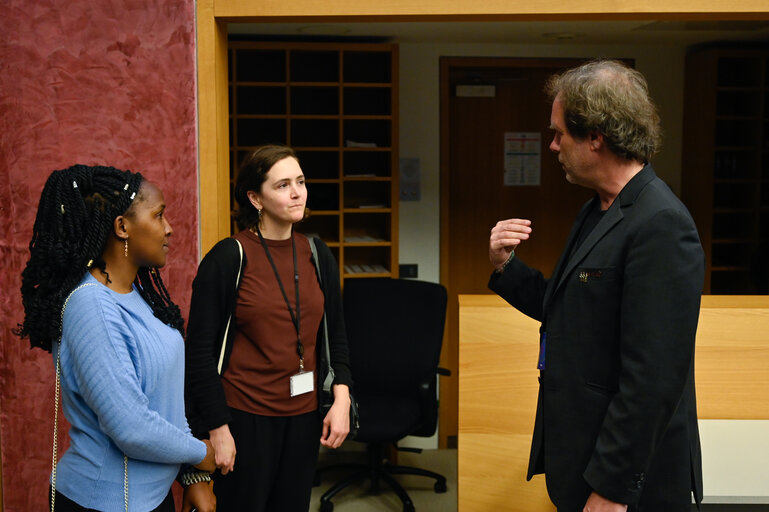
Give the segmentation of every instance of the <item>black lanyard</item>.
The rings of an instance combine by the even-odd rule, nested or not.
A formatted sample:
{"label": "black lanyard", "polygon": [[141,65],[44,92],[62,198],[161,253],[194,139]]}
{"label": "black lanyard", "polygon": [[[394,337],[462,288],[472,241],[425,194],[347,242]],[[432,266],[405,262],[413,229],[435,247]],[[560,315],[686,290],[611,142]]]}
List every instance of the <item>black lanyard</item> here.
{"label": "black lanyard", "polygon": [[299,286],[299,278],[297,264],[296,246],[294,236],[292,231],[291,236],[293,257],[295,290],[296,294],[296,314],[292,309],[277,269],[267,245],[260,231],[257,226],[256,232],[265,251],[267,257],[271,265],[275,275],[297,333],[297,351],[300,361],[300,371],[304,369],[303,360],[303,346],[300,335],[300,309]]}

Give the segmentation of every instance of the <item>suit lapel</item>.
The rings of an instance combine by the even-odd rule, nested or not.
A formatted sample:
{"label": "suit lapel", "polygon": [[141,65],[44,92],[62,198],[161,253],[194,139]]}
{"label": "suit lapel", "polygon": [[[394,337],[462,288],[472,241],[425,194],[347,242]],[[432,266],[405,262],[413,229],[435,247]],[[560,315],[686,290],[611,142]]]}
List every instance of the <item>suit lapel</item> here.
{"label": "suit lapel", "polygon": [[568,257],[572,252],[572,247],[576,242],[582,225],[598,200],[597,195],[593,198],[585,203],[574,222],[568,239],[565,247],[554,269],[552,276],[548,281],[548,285],[545,292],[543,303],[545,312],[550,298],[554,293],[558,283],[561,281],[561,276],[564,275],[564,267],[568,262]]}
{"label": "suit lapel", "polygon": [[574,269],[587,255],[599,240],[617,224],[623,217],[619,202],[615,201],[603,216],[596,226],[586,238],[566,264],[564,270],[559,277],[557,284],[554,289],[553,294],[557,291]]}
{"label": "suit lapel", "polygon": [[623,208],[631,206],[638,196],[643,188],[657,176],[649,163],[629,181],[596,226],[570,258],[571,248],[576,241],[580,228],[597,200],[597,196],[585,205],[575,221],[566,248],[562,254],[546,290],[543,305],[545,313],[549,302],[574,269],[590,252],[597,243],[624,217]]}

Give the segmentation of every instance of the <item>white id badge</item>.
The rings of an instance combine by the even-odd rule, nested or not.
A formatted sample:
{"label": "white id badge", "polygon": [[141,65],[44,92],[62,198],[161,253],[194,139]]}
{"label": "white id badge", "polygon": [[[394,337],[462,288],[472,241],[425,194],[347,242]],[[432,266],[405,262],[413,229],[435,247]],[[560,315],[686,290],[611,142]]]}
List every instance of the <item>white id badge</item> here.
{"label": "white id badge", "polygon": [[290,395],[292,397],[314,391],[314,374],[313,370],[308,372],[300,372],[290,377]]}

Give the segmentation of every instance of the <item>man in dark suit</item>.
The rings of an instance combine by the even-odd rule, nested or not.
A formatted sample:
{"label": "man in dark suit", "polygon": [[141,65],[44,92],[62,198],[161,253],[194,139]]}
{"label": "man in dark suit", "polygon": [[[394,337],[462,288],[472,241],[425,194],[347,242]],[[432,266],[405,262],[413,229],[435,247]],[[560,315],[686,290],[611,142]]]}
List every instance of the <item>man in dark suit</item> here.
{"label": "man in dark suit", "polygon": [[659,119],[642,75],[616,61],[595,61],[551,78],[546,89],[553,99],[551,128],[555,133],[550,148],[557,155],[569,182],[589,188],[597,193],[578,214],[566,246],[550,280],[515,257],[514,249],[533,232],[529,219],[501,220],[491,231],[489,253],[494,269],[488,286],[524,314],[542,322],[540,333],[540,388],[528,475],[545,472],[549,496],[560,512],[603,511],[681,512],[690,510],[692,491],[698,504],[702,497],[701,461],[694,383],[694,346],[704,272],[704,255],[694,223],[685,206],[657,176],[648,161],[660,145]]}

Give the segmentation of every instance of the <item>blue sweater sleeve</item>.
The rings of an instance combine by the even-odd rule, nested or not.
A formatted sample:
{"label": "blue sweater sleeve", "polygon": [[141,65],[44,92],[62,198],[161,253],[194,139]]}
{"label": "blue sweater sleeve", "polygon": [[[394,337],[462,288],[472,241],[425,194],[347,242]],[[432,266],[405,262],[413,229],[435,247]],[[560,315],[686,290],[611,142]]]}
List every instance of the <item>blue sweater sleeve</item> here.
{"label": "blue sweater sleeve", "polygon": [[183,359],[183,343],[179,334],[153,316],[151,310],[136,292],[121,297],[101,285],[86,287],[73,295],[65,311],[61,353],[62,387],[65,401],[70,403],[68,420],[78,429],[93,430],[95,435],[104,434],[128,457],[152,462],[197,464],[206,456],[205,444],[190,435],[184,414],[183,395],[184,364]]}

